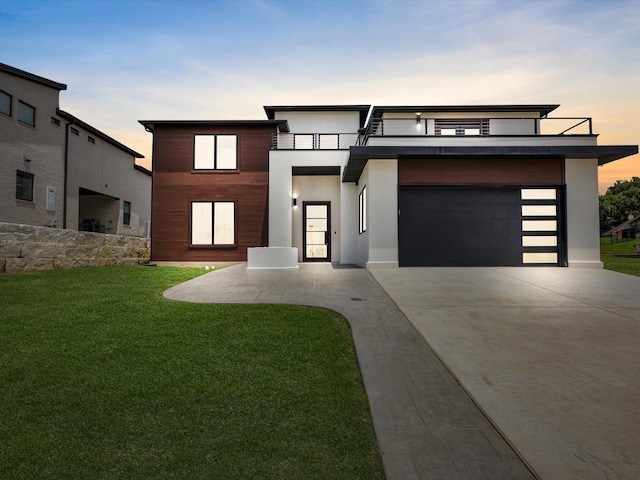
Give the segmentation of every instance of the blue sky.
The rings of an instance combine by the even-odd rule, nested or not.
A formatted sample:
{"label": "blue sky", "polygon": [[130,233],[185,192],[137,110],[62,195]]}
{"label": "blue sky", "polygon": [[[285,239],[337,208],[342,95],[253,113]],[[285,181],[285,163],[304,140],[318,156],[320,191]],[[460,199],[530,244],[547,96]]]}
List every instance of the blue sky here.
{"label": "blue sky", "polygon": [[[147,156],[151,157],[151,136],[136,122],[140,119],[265,119],[262,106],[284,104],[367,104],[390,105],[548,103],[561,103],[554,116],[591,116],[601,144],[640,144],[640,1],[632,0],[461,0],[455,1],[375,0],[309,1],[267,0],[108,0],[0,0],[0,61],[68,85],[68,90],[61,94],[61,107]],[[636,156],[600,168],[601,192],[614,181],[640,175],[640,159]]]}

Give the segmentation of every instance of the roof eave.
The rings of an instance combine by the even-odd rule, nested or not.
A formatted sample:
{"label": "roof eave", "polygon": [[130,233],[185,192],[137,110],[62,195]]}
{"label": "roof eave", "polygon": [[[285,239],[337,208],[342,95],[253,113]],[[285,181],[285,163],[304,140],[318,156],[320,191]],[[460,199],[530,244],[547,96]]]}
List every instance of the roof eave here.
{"label": "roof eave", "polygon": [[372,105],[292,105],[286,106],[264,106],[263,107],[268,118],[272,120],[275,118],[275,112],[359,112],[359,123],[361,127],[364,125]]}
{"label": "roof eave", "polygon": [[287,120],[138,120],[139,123],[144,126],[147,131],[153,132],[156,125],[183,126],[276,126],[280,131],[285,133],[290,131]]}
{"label": "roof eave", "polygon": [[136,158],[145,158],[143,155],[133,150],[106,134],[69,113],[59,109],[56,109],[56,114],[75,125],[80,127],[92,134],[130,155]]}
{"label": "roof eave", "polygon": [[3,63],[0,63],[0,72],[15,76],[26,80],[34,82],[59,91],[67,89],[67,85],[24,71]]}
{"label": "roof eave", "polygon": [[456,147],[430,146],[426,147],[380,146],[351,146],[349,158],[343,174],[342,182],[357,182],[366,164],[369,159],[391,159],[419,157],[438,157],[473,156],[485,157],[494,156],[510,156],[514,157],[523,156],[561,156],[565,158],[598,158],[598,166],[639,153],[637,145],[609,145],[605,146],[490,146]]}
{"label": "roof eave", "polygon": [[455,113],[460,112],[470,112],[474,113],[487,112],[539,112],[541,116],[545,116],[560,106],[559,104],[517,104],[513,105],[419,105],[397,106],[374,106],[372,113],[372,118],[380,118],[384,112],[393,113],[441,112]]}

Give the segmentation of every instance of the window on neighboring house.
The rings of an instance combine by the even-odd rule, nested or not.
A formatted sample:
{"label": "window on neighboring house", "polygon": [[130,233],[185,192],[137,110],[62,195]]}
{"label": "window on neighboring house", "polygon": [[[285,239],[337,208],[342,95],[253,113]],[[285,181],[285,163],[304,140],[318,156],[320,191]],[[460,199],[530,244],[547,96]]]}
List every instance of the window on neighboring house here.
{"label": "window on neighboring house", "polygon": [[55,126],[59,127],[61,124],[60,120],[54,117],[51,117],[51,124],[55,125]]}
{"label": "window on neighboring house", "polygon": [[78,129],[74,128],[75,127],[70,127],[70,133],[77,136],[79,135],[79,133]]}
{"label": "window on neighboring house", "polygon": [[36,108],[20,100],[18,103],[18,121],[25,124],[30,126],[35,127],[35,116]]}
{"label": "window on neighboring house", "polygon": [[93,137],[89,136],[87,136],[87,141],[92,144],[95,144],[95,139]]}
{"label": "window on neighboring house", "polygon": [[28,201],[33,201],[33,183],[34,175],[30,173],[25,172],[18,170],[16,177],[16,199]]}
{"label": "window on neighboring house", "polygon": [[367,200],[366,185],[362,190],[359,195],[359,233],[364,233],[367,229]]}
{"label": "window on neighboring house", "polygon": [[4,91],[0,90],[0,113],[10,116],[12,115],[12,96]]}
{"label": "window on neighboring house", "polygon": [[193,165],[194,169],[223,170],[233,170],[237,169],[237,135],[232,135],[213,134],[215,135],[194,135],[194,161]]}
{"label": "window on neighboring house", "polygon": [[123,201],[123,224],[126,225],[130,225],[131,207],[131,202],[125,201]]}
{"label": "window on neighboring house", "polygon": [[191,245],[235,245],[235,202],[231,201],[213,202],[205,202],[197,201],[191,203]]}

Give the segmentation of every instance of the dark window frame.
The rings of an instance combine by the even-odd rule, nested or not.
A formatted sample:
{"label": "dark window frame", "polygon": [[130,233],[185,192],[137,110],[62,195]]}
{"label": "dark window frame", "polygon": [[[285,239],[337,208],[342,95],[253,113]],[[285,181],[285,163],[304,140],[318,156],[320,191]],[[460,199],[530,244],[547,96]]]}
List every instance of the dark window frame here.
{"label": "dark window frame", "polygon": [[131,217],[131,202],[127,201],[123,201],[123,224],[126,225],[130,225]]}
{"label": "dark window frame", "polygon": [[79,130],[73,127],[70,127],[70,132],[72,135],[79,136]]}
{"label": "dark window frame", "polygon": [[[18,102],[18,122],[22,123],[24,125],[29,126],[33,128],[35,128],[36,124],[36,107],[24,101],[19,99]],[[21,110],[21,106],[23,106],[27,107],[32,110],[33,114],[33,124],[26,122],[21,119],[20,118]]]}
{"label": "dark window frame", "polygon": [[87,139],[88,143],[95,144],[95,138],[90,136],[87,136]]}
{"label": "dark window frame", "polygon": [[[192,170],[198,172],[209,172],[213,171],[220,172],[239,172],[239,135],[234,133],[216,133],[214,134],[204,133],[202,134],[194,134],[193,139],[193,147]],[[235,164],[234,168],[218,168],[218,136],[230,136],[235,137]],[[214,137],[213,162],[213,168],[196,168],[196,137]]]}
{"label": "dark window frame", "polygon": [[[34,178],[34,174],[27,172],[17,170],[16,177],[16,199],[31,202],[33,202]],[[25,185],[25,180],[29,180],[30,184]]]}
{"label": "dark window frame", "polygon": [[5,91],[0,89],[0,94],[3,94],[7,96],[9,101],[9,111],[8,113],[0,110],[0,113],[9,117],[12,117],[13,111],[13,95],[12,95]]}
{"label": "dark window frame", "polygon": [[[192,248],[237,248],[238,236],[238,200],[194,200],[190,202],[189,216],[190,224],[190,239],[189,247]],[[215,239],[215,203],[229,203],[233,204],[233,244],[218,244],[214,243]],[[193,204],[197,203],[202,204],[211,204],[211,222],[212,227],[210,243],[193,243]]]}

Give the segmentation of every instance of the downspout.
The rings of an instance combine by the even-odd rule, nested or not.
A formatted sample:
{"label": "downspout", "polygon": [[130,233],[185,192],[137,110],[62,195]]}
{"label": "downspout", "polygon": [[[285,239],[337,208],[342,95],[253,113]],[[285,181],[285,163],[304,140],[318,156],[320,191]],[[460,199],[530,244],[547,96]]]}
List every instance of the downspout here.
{"label": "downspout", "polygon": [[64,158],[64,173],[63,196],[63,223],[62,228],[67,230],[67,210],[68,188],[68,167],[69,145],[69,129],[70,125],[74,124],[74,120],[66,123],[65,128],[65,135]]}

